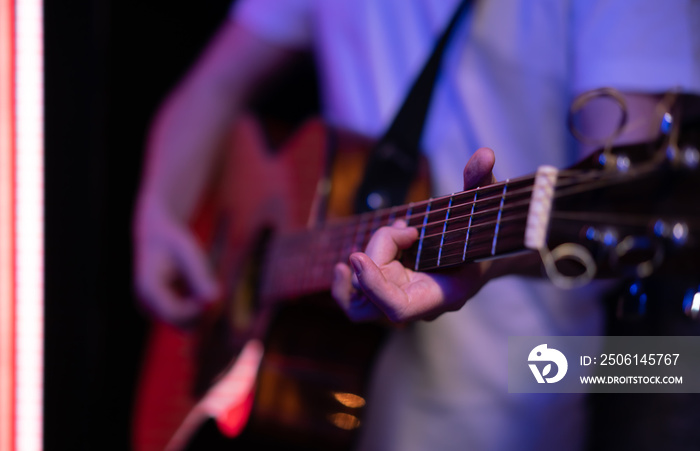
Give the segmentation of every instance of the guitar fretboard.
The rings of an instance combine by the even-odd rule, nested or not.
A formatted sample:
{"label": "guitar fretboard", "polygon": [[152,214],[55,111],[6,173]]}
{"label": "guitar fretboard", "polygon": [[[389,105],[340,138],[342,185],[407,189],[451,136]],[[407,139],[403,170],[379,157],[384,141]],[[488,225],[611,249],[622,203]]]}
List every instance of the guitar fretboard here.
{"label": "guitar fretboard", "polygon": [[419,238],[413,246],[402,253],[401,260],[404,266],[419,271],[431,270],[483,259],[502,256],[525,249],[524,239],[533,185],[534,177],[526,177],[424,201],[380,210],[329,222],[320,228],[277,235],[271,242],[266,256],[261,279],[261,298],[265,300],[283,299],[316,293],[329,289],[333,279],[333,268],[337,262],[347,262],[351,253],[364,250],[373,234],[381,227],[401,219],[419,231]]}

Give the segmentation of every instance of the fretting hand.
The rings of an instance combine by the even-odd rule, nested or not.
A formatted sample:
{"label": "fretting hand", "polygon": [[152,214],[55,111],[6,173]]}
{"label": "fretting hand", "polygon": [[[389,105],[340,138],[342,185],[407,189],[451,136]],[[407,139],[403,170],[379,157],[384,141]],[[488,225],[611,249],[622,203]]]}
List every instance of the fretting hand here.
{"label": "fretting hand", "polygon": [[[352,253],[349,264],[341,263],[336,264],[331,294],[352,321],[370,321],[385,317],[396,323],[420,319],[432,320],[444,312],[458,310],[492,277],[491,262],[476,263],[431,273],[414,271],[403,266],[397,259],[399,252],[411,246],[418,238],[418,231],[399,220],[394,225],[380,228],[371,238],[364,253]],[[494,182],[492,171],[495,160],[493,151],[487,148],[481,148],[471,157],[464,170],[464,190],[486,185]]]}

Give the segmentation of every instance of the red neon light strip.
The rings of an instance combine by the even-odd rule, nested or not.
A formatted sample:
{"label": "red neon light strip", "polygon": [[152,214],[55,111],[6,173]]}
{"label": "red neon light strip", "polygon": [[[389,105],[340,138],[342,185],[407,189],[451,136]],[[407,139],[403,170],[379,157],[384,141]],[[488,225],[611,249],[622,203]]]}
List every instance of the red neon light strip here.
{"label": "red neon light strip", "polygon": [[15,351],[15,249],[14,231],[15,223],[15,144],[15,45],[14,0],[0,0],[0,451],[15,451],[15,387],[16,358]]}

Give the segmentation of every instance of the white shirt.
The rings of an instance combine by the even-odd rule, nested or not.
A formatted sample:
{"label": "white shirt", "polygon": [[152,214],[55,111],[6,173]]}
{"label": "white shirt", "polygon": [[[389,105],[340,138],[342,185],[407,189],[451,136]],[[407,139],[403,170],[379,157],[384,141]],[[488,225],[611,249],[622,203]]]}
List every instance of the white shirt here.
{"label": "white shirt", "polygon": [[[499,180],[528,174],[544,163],[564,168],[579,159],[577,148],[566,128],[567,109],[573,96],[586,90],[608,85],[626,91],[661,92],[676,87],[700,93],[700,1],[686,0],[477,0],[468,15],[459,24],[445,54],[422,143],[430,162],[436,195],[462,190],[462,169],[472,152],[483,145],[494,149],[497,157],[495,175]],[[446,314],[432,322],[420,322],[392,336],[378,363],[360,448],[382,450],[512,450],[575,449],[583,444],[584,405],[579,395],[513,395],[507,391],[507,337],[522,335],[595,335],[601,332],[601,310],[590,290],[560,291],[546,281],[507,277],[490,283],[458,312]],[[234,10],[235,17],[260,36],[284,45],[314,49],[319,68],[325,119],[369,136],[379,136],[393,117],[459,0],[251,0],[242,0]]]}

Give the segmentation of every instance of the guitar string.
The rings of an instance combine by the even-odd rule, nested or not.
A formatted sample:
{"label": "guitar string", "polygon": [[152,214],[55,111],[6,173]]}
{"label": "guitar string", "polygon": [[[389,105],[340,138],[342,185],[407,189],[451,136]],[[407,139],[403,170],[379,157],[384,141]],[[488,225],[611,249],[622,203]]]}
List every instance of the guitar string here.
{"label": "guitar string", "polygon": [[[310,292],[329,287],[332,280],[332,275],[335,264],[329,265],[321,265],[317,260],[312,267],[305,266],[306,269],[299,276],[293,277],[286,277],[283,283],[274,285],[278,287],[266,293],[271,295],[292,291],[296,293]],[[468,262],[490,255],[491,241],[490,236],[485,239],[475,239],[466,258],[462,259],[462,254],[461,250],[443,255],[442,259],[446,260],[451,258],[457,256],[458,260],[438,265],[432,263],[437,261],[437,257],[432,257],[422,260],[419,265],[419,270],[423,271],[437,268],[454,266],[461,263]],[[504,234],[501,242],[505,249],[517,248],[521,241],[512,239],[514,235],[519,235],[516,230],[513,232]],[[434,248],[434,246],[429,246],[428,249]]]}
{"label": "guitar string", "polygon": [[[359,229],[368,222],[371,215],[366,215],[360,220],[355,219],[351,224],[335,224],[330,227],[325,227],[321,232],[330,235],[330,239],[335,241],[339,240],[343,242],[342,248],[350,247],[357,242],[365,243],[367,236],[375,232],[377,227],[368,228],[361,234]],[[480,211],[470,214],[453,216],[447,219],[451,224],[470,218],[477,218],[492,214],[496,214],[500,211],[507,216],[520,208],[529,206],[531,199],[525,199],[519,202],[507,204],[505,208],[494,208]],[[392,216],[402,216],[409,211],[410,207],[402,206],[389,211],[375,212],[372,223],[380,226],[387,223]],[[318,231],[310,231],[306,230],[292,237],[286,236],[287,245],[293,245],[292,241],[301,241],[296,245],[308,247],[307,242],[310,234],[318,234]],[[497,221],[489,221],[475,224],[470,227],[449,230],[445,233],[450,233],[467,230],[467,228],[477,229],[496,224]],[[485,204],[489,201],[500,201],[501,195],[485,199],[477,200],[477,203]],[[427,213],[419,213],[407,216],[408,221],[424,218]],[[425,223],[425,228],[442,224],[447,220],[442,219]],[[519,216],[515,218],[507,217],[502,218],[502,222],[506,223],[515,220],[524,219]],[[453,209],[467,208],[475,202],[470,202],[453,207]],[[511,197],[524,192],[524,190],[510,192]],[[442,235],[442,233],[426,235],[424,239]],[[424,226],[411,225],[411,227],[422,228]],[[352,241],[348,240],[352,237]]]}
{"label": "guitar string", "polygon": [[583,192],[610,186],[610,185],[622,183],[629,183],[630,179],[650,174],[658,169],[652,165],[632,169],[622,174],[617,172],[600,174],[597,180],[587,182],[587,184],[580,183],[575,185],[567,186],[568,190],[555,191],[555,199],[582,193]]}
{"label": "guitar string", "polygon": [[[475,246],[484,245],[483,249],[487,252],[483,254],[481,252],[476,258],[487,256],[491,256],[491,246],[492,236],[481,235],[470,241],[470,245],[467,251],[467,255],[471,253],[475,253],[481,249]],[[455,246],[456,245],[460,246],[457,253],[443,255],[441,258],[451,257],[464,255],[462,249],[463,240],[459,241],[454,241],[443,247],[443,249]],[[516,235],[520,235],[518,230],[512,230],[504,233],[501,237],[503,239],[511,238]],[[435,255],[432,259],[437,260],[437,251],[440,246],[434,245],[429,245],[424,248],[424,250],[432,250]],[[522,236],[520,241],[522,244]]]}
{"label": "guitar string", "polygon": [[[483,244],[473,251],[473,255],[467,254],[466,258],[462,259],[462,252],[460,251],[447,256],[443,255],[441,259],[447,261],[438,263],[435,257],[423,260],[419,263],[418,268],[419,271],[423,271],[431,269],[445,268],[465,263],[469,263],[479,259],[491,256],[490,250],[492,245],[488,242]],[[522,241],[514,240],[512,238],[508,241],[504,240],[506,244],[502,248],[503,250],[499,251],[499,255],[504,255],[504,254],[522,250]],[[457,257],[453,260],[447,260],[451,257]]]}
{"label": "guitar string", "polygon": [[[369,228],[361,234],[359,229],[362,224],[354,223],[350,228],[346,227],[337,227],[325,230],[328,239],[341,243],[341,247],[337,247],[327,250],[325,254],[335,255],[340,254],[348,254],[348,250],[359,249],[365,247],[370,237],[375,232],[374,228]],[[495,225],[497,221],[488,221],[446,231],[449,246],[455,242],[462,242],[461,233],[469,229],[472,233],[477,234],[484,228]],[[526,216],[512,216],[513,210],[529,205],[529,201],[514,204],[510,204],[507,209],[503,209],[506,216],[501,219],[504,226],[513,221],[522,221]],[[299,243],[291,243],[288,241],[284,246],[288,251],[290,247],[297,247],[301,246],[308,252],[308,236],[300,238],[307,238]],[[477,216],[476,215],[463,215],[450,218],[451,222],[456,223],[465,218]],[[495,213],[499,209],[491,209],[479,212],[481,216],[491,213]],[[445,219],[427,223],[426,227],[443,223]],[[379,218],[375,217],[373,223],[383,223],[383,219],[381,214]],[[441,233],[424,236],[424,239],[444,235]],[[486,232],[491,240],[493,233],[489,228]],[[451,236],[459,235],[457,240],[452,241]],[[311,242],[315,245],[315,240]],[[352,236],[352,240],[348,239]]]}
{"label": "guitar string", "polygon": [[[475,193],[489,191],[491,190],[498,194],[491,197],[481,199],[477,199],[477,205],[482,202],[487,202],[501,197],[502,189],[506,182],[499,182],[495,184],[428,199],[423,201],[415,202],[406,205],[364,213],[359,215],[342,218],[336,218],[331,220],[326,223],[327,226],[331,226],[340,225],[344,223],[350,223],[379,214],[380,216],[387,215],[391,216],[392,211],[398,210],[419,209],[429,204],[444,201],[448,201],[450,197],[461,197],[471,199]],[[602,174],[598,171],[588,170],[589,171],[571,170],[559,170],[557,181],[555,187],[558,188],[581,183],[582,177],[587,179],[616,174]],[[534,181],[535,176],[530,175],[509,179],[508,185],[516,185],[520,183]],[[529,185],[518,190],[511,191],[507,194],[524,194],[532,191],[534,185]],[[411,215],[410,219],[416,218],[420,218],[426,213],[422,212]],[[432,210],[431,214],[447,210],[443,208],[436,210]],[[471,205],[474,201],[469,201],[459,205],[462,206]]]}
{"label": "guitar string", "polygon": [[[372,225],[384,223],[384,215],[388,221],[393,217],[403,216],[410,211],[418,207],[457,197],[470,198],[472,193],[477,193],[477,201],[466,202],[450,208],[456,209],[467,208],[471,205],[483,205],[492,201],[500,200],[501,194],[481,199],[478,199],[478,191],[492,190],[497,193],[504,184],[491,185],[493,186],[484,187],[440,197],[399,207],[364,214],[357,217],[343,218],[346,220],[328,224],[324,229],[332,234],[333,238],[345,240],[350,235],[360,239],[359,227],[367,223],[371,217]],[[598,171],[589,171],[583,172],[570,170],[561,172],[572,175],[565,179],[566,183],[562,183],[562,177],[558,180],[556,186],[559,191],[555,191],[554,199],[581,192],[579,190],[560,191],[562,187],[576,186],[583,179],[600,178],[604,182],[614,179],[618,174],[602,174]],[[482,216],[495,212],[501,209],[488,209],[471,214],[453,216],[447,220],[456,222],[465,218]],[[426,215],[437,214],[448,209],[442,208],[428,212],[423,212],[409,215],[403,218],[409,222],[414,219],[421,220]],[[507,195],[511,197],[521,194],[526,194],[532,191],[532,186],[510,191]],[[531,175],[510,180],[509,184],[515,184],[519,182],[535,180]],[[507,208],[500,210],[504,213],[515,208],[520,208],[524,203],[518,204],[508,204]],[[424,226],[428,227],[444,223],[446,219],[425,222]],[[298,239],[304,239],[309,231],[305,230],[299,233]],[[372,226],[369,230],[373,233],[378,228]],[[522,202],[529,203],[529,199]],[[590,187],[586,185],[584,189]]]}
{"label": "guitar string", "polygon": [[[530,198],[515,202],[507,203],[503,208],[497,207],[466,214],[452,216],[433,221],[429,221],[423,225],[409,225],[410,227],[419,228],[426,228],[443,225],[446,222],[454,224],[470,218],[478,220],[489,215],[496,215],[500,210],[505,216],[530,205]],[[333,227],[323,227],[326,232],[332,234],[333,239],[341,239],[358,236],[360,224],[368,222],[364,220]],[[403,217],[410,223],[410,221],[423,219],[426,215],[430,215],[434,212],[426,213],[418,213],[410,215],[406,218],[402,215],[395,215]],[[487,199],[477,200],[476,204],[482,203],[481,207],[489,201],[496,201],[500,202],[501,195]],[[491,225],[495,225],[497,221],[490,221],[474,224],[470,227],[474,228]],[[452,211],[462,208],[469,208],[475,202],[470,202],[451,207]],[[297,237],[305,241],[313,231],[303,231]],[[385,214],[381,214],[377,222],[380,224],[389,224],[384,219]],[[368,228],[362,235],[364,235],[370,230],[370,234],[375,232],[377,228]],[[445,231],[448,233],[460,230],[465,230],[468,228],[459,228]],[[423,238],[428,238],[441,235],[442,233],[427,235]],[[510,192],[511,198],[524,192]],[[407,213],[408,208],[401,207],[396,211],[400,212],[405,209]],[[445,209],[439,209],[433,213],[435,214],[447,210]],[[503,217],[502,222],[507,222],[512,219]]]}
{"label": "guitar string", "polygon": [[[476,192],[477,198],[476,205],[488,203],[489,201],[500,200],[504,183],[481,187],[471,190],[459,192],[444,196],[437,197],[424,201],[416,202],[406,205],[360,214],[362,215],[336,219],[328,222],[327,225],[331,227],[348,223],[352,225],[358,220],[363,221],[367,218],[379,215],[379,217],[395,215],[397,212],[419,209],[430,204],[448,201],[452,196],[454,201],[460,202],[459,198],[468,199],[473,199]],[[532,191],[532,186],[527,186],[522,188],[508,192],[509,196],[520,194],[526,194]],[[426,213],[423,211],[418,213],[412,214],[407,218],[401,218],[410,220],[415,219],[421,220]],[[468,207],[475,203],[473,200],[469,200],[449,208],[453,209],[463,207]],[[478,198],[479,192],[484,193],[493,190],[498,195],[484,198]],[[447,208],[440,208],[432,210],[428,214],[434,214],[446,212]],[[522,183],[524,179],[517,182],[510,180],[509,185]]]}
{"label": "guitar string", "polygon": [[[471,253],[476,253],[476,256],[471,256],[463,261],[469,261],[475,259],[481,258],[490,254],[488,251],[492,235],[488,234],[475,235],[470,241],[471,245],[469,249]],[[430,265],[432,262],[437,260],[437,257],[431,257],[423,260],[418,268],[422,270],[461,263],[463,259],[443,265]],[[510,247],[502,243],[516,235],[520,238],[522,236],[520,230],[514,230],[501,235],[501,248],[505,247],[507,249]],[[613,220],[629,217],[624,214],[610,214],[604,219]],[[443,245],[443,249],[448,248],[453,245],[457,244],[461,246],[462,238],[458,240],[450,240],[447,245]],[[443,259],[461,255],[461,249],[457,252],[447,253],[442,256]],[[648,224],[648,218],[642,217],[633,222],[637,224]],[[438,245],[426,245],[425,250],[427,251],[440,249]],[[585,216],[587,220],[592,219],[584,213],[580,213],[579,216]],[[519,240],[514,242],[519,246],[522,241]],[[318,267],[313,269],[318,272]],[[527,217],[522,217],[519,219],[524,219]],[[509,243],[513,243],[512,239]],[[333,255],[337,255],[336,251]],[[348,252],[343,253],[348,254]]]}
{"label": "guitar string", "polygon": [[[643,215],[633,215],[626,213],[603,212],[587,211],[589,212],[567,211],[558,211],[552,213],[551,217],[561,220],[579,221],[583,219],[594,222],[612,222],[629,226],[640,226],[649,225],[651,220],[659,217],[653,214]],[[700,227],[700,220],[693,221],[686,219],[684,222],[689,226]]]}
{"label": "guitar string", "polygon": [[[453,266],[460,263],[472,261],[485,256],[490,255],[490,239],[474,242],[466,259],[463,260],[461,251],[446,254],[441,257],[446,260],[452,257],[459,257],[456,261],[449,262],[438,265],[433,263],[437,262],[437,257],[432,257],[422,260],[419,265],[419,270],[425,270],[433,268]],[[305,271],[304,280],[300,281],[293,281],[292,285],[313,286],[328,286],[332,277],[332,270],[335,265],[330,266],[322,265],[317,265],[309,271]],[[505,234],[502,242],[506,249],[517,248],[519,241],[512,239],[513,235],[517,235],[517,233]]]}
{"label": "guitar string", "polygon": [[[383,223],[383,216],[388,215],[387,219],[391,218],[391,216],[403,211],[405,209],[407,213],[413,207],[438,201],[459,195],[465,196],[478,190],[478,189],[452,195],[412,204],[407,207],[401,207],[371,214],[362,219],[359,224],[366,223],[368,218],[372,215],[373,223]],[[610,177],[602,177],[608,174],[595,174],[585,173],[583,174],[577,174],[577,177],[571,177],[575,179],[578,178],[582,175],[588,178],[594,178],[598,177],[600,179],[595,187],[603,186],[612,182],[618,182],[625,177],[615,177],[619,174],[614,174]],[[360,238],[358,241],[364,244],[367,240],[364,233],[359,237],[359,230],[355,230],[360,226],[356,223],[351,226],[350,235]],[[554,196],[555,198],[559,198],[577,193],[581,191],[580,189],[574,189],[567,192],[561,192]],[[568,183],[557,183],[557,186],[572,186],[576,187],[578,180],[570,181],[572,179],[567,179]],[[409,215],[408,220],[416,219],[431,213],[424,212],[413,215]],[[341,237],[347,236],[347,227],[334,227],[337,236],[338,228],[342,233]],[[490,241],[490,236],[485,240],[474,237],[471,243],[486,242]],[[492,198],[480,199],[477,202],[485,203],[498,198],[501,196],[493,196]],[[489,223],[483,223],[472,226],[473,227],[484,227],[495,224],[493,221]],[[329,253],[336,256],[340,250],[341,254],[349,246],[345,245],[339,250]],[[438,224],[446,221],[443,219],[436,222],[430,222],[426,223],[426,226]],[[448,246],[458,243],[461,243],[461,237],[459,240],[449,241],[447,245]],[[509,205],[510,210],[523,206],[522,202],[518,205]],[[466,230],[466,228],[449,230],[447,233],[451,233]],[[527,188],[512,192],[512,194],[522,193],[528,190]],[[461,215],[463,216],[454,217],[455,220],[468,217],[473,215]],[[491,210],[489,211],[483,211],[479,213],[484,214],[498,210]],[[465,207],[470,204],[467,203],[453,208]],[[503,222],[509,222],[517,218],[509,218]],[[435,249],[438,247],[432,246],[428,246],[427,249]],[[584,189],[590,189],[590,186],[583,186]],[[430,235],[427,238],[434,236],[439,236],[440,234]],[[483,188],[499,188],[497,187],[491,186]],[[373,231],[374,227],[368,229]],[[514,233],[520,233],[520,231],[515,231]],[[519,179],[524,180],[529,177],[524,178]],[[525,219],[520,217],[516,219]],[[354,248],[356,246],[352,246],[350,249]]]}
{"label": "guitar string", "polygon": [[[619,174],[609,174],[611,177],[599,177],[595,183],[587,182],[588,184],[584,185],[578,180],[565,184],[556,184],[557,191],[554,192],[553,199],[560,199],[594,189],[609,186],[614,183],[624,182],[628,177],[619,177]],[[425,226],[439,225],[446,221],[457,221],[461,219],[466,219],[470,217],[475,217],[479,213],[485,214],[498,212],[501,208],[492,208],[494,209],[482,210],[473,214],[469,214],[442,219],[436,221],[428,222]],[[527,198],[519,202],[512,202],[502,209],[503,213],[522,207],[530,205],[531,199]],[[506,198],[511,194],[515,195],[520,194],[525,190],[521,190],[506,194]],[[500,200],[500,196],[494,196],[485,200],[490,200],[495,201]],[[464,203],[455,208],[464,207],[470,205],[469,203]],[[586,212],[582,215],[587,215],[596,212]],[[562,192],[562,188],[573,188]],[[440,234],[433,234],[425,237],[435,236]],[[553,210],[552,215],[558,211]],[[580,189],[572,189],[574,188],[582,188]]]}
{"label": "guitar string", "polygon": [[[462,253],[461,249],[462,239],[449,241],[443,248],[443,261],[456,256],[457,260],[438,265],[432,263],[437,261],[437,257],[432,257],[422,260],[419,265],[419,270],[427,270],[440,267],[452,266],[467,261],[472,261],[479,258],[490,256],[489,250],[491,245],[492,233],[485,235],[477,234],[473,236],[466,259],[461,258]],[[328,286],[328,282],[332,277],[332,269],[337,261],[343,260],[342,256],[349,255],[350,250],[341,249],[341,257],[338,259],[338,251],[325,254],[327,262],[322,259],[314,258],[311,266],[303,265],[307,269],[300,277],[295,277],[289,282],[284,285],[293,286],[299,291],[302,287],[311,288],[324,288]],[[501,234],[499,249],[506,249],[506,251],[514,251],[522,248],[522,230],[513,230],[512,231]],[[440,247],[435,245],[426,245],[425,252],[435,251]],[[448,248],[456,244],[461,247],[451,253]],[[499,251],[500,255],[504,251]],[[517,237],[514,241],[513,237]],[[444,249],[448,249],[445,253]]]}
{"label": "guitar string", "polygon": [[[315,255],[314,262],[327,262],[333,264],[346,259],[356,248],[356,246],[341,245],[340,247],[324,249],[321,253],[304,253],[291,252],[288,248],[283,256],[277,259],[274,264],[278,267],[302,267],[306,265],[291,265],[290,262],[298,258],[294,255]],[[493,238],[493,231],[490,229],[482,230],[489,225],[495,225],[495,221],[488,224],[480,224],[472,228],[472,234],[469,241],[470,244],[468,252],[474,252],[473,246],[484,243],[490,243]],[[464,233],[461,233],[458,239],[448,237],[448,243],[443,247],[449,247],[456,244],[463,245],[464,241]],[[522,236],[522,229],[511,230],[505,227],[505,232],[498,235],[503,239],[515,234]],[[439,246],[427,244],[425,248],[426,252],[438,250]],[[370,236],[366,236],[362,241],[363,245],[366,246]],[[476,258],[492,255],[490,251],[489,252],[478,256]],[[527,216],[520,216],[517,220],[524,221]],[[449,253],[445,258],[455,255]],[[514,221],[512,219],[500,223]],[[467,230],[463,227],[462,232]],[[454,232],[460,232],[456,230]]]}
{"label": "guitar string", "polygon": [[[344,260],[345,256],[349,255],[350,250],[341,249],[330,253],[324,258],[312,258],[311,266],[305,265],[306,271],[299,277],[293,278],[291,283],[285,283],[285,291],[290,291],[291,286],[296,293],[307,293],[329,288],[334,268],[336,262]],[[443,245],[442,261],[446,262],[439,265],[432,263],[437,261],[437,257],[425,258],[419,262],[418,269],[422,271],[451,266],[489,256],[492,236],[489,232],[488,235],[476,235],[470,240],[471,245],[465,259],[461,258],[462,253],[459,249],[454,252],[444,251],[457,243],[461,250],[462,239],[450,241]],[[499,255],[504,253],[501,249],[506,249],[506,252],[512,252],[522,248],[522,230],[515,230],[508,233],[500,233],[499,248]],[[440,249],[438,245],[426,245],[424,249],[425,254]],[[453,261],[447,261],[453,257],[458,257]],[[625,215],[618,215],[619,218]],[[586,216],[582,212],[581,216]],[[513,239],[514,235],[517,239]]]}
{"label": "guitar string", "polygon": [[[306,265],[307,270],[302,273],[299,277],[287,278],[287,282],[284,287],[280,287],[271,294],[283,292],[307,293],[329,288],[332,277],[335,262],[331,265],[325,265],[316,260],[310,270]],[[444,254],[441,259],[446,260],[456,256],[457,260],[438,265],[432,263],[437,261],[437,256],[421,260],[418,269],[422,271],[444,267],[454,266],[464,262],[470,262],[490,255],[491,239],[490,233],[489,236],[478,236],[472,240],[467,257],[463,259],[461,250]],[[504,249],[508,252],[516,251],[522,247],[522,236],[519,230],[507,232],[501,236],[499,248]],[[427,246],[426,250],[436,250],[437,246]],[[462,243],[453,241],[450,245]],[[504,250],[498,253],[503,254]]]}
{"label": "guitar string", "polygon": [[[475,242],[482,237],[489,241],[493,239],[493,230],[488,226],[495,226],[495,222],[489,222],[471,226],[471,230],[472,234],[469,241],[471,243]],[[444,247],[459,243],[463,245],[465,233],[468,227],[465,227],[445,232],[447,243],[443,243]],[[347,249],[356,249],[358,246],[354,245],[343,245],[334,249],[330,249],[320,255],[336,254],[339,252],[343,252]],[[510,223],[524,222],[528,215],[520,215],[516,217],[510,218],[507,221],[501,220],[501,224],[504,224],[504,229],[511,231],[506,226]],[[364,235],[363,243],[366,247],[366,243],[369,239],[370,235]],[[424,238],[424,242],[429,240],[427,238],[440,236],[440,234],[436,234]],[[428,249],[438,248],[435,245],[428,244]],[[522,233],[522,229],[518,229],[514,233]],[[502,233],[498,236],[504,236]],[[458,238],[454,239],[457,234]]]}
{"label": "guitar string", "polygon": [[[421,260],[419,267],[420,270],[427,270],[445,266],[450,266],[480,258],[489,255],[488,249],[490,248],[491,234],[482,236],[477,235],[471,242],[470,252],[478,254],[463,260],[459,258],[455,261],[447,264],[433,265],[432,262],[436,262],[438,258],[436,256]],[[569,217],[562,217],[559,213],[552,213],[557,219],[572,220],[576,220],[578,216],[592,221],[601,220],[624,222],[619,219],[624,218],[628,224],[644,225],[649,223],[649,217],[636,217],[632,218],[627,214],[602,214],[596,219],[595,217],[591,218],[590,214],[595,213],[562,212]],[[501,235],[501,248],[509,249],[514,244],[517,248],[521,243],[520,239],[513,241],[512,239],[513,235],[521,236],[521,230],[516,230]],[[328,271],[314,267],[314,271],[320,273],[321,277],[316,277],[311,280],[312,286],[321,287],[326,286],[326,282]],[[456,244],[461,246],[462,242],[461,238],[458,240],[454,240],[443,246],[431,245],[426,245],[425,251],[438,250],[441,246],[444,249]],[[461,251],[444,253],[443,252],[442,259],[448,259],[455,256],[459,257],[461,255]],[[511,246],[506,245],[505,242],[511,243]],[[525,219],[524,216],[519,219]],[[450,232],[455,232],[458,230],[454,230]]]}
{"label": "guitar string", "polygon": [[[477,206],[488,203],[489,201],[500,202],[502,195],[502,188],[506,183],[480,188],[493,188],[498,193],[496,195],[475,201],[467,202],[451,207],[453,209],[471,206],[473,204]],[[512,198],[521,194],[528,194],[532,192],[535,187],[529,186],[508,192],[504,196]],[[557,182],[554,187],[558,190],[568,187],[582,186],[580,180],[565,179],[568,183],[563,183]],[[446,207],[428,212],[417,213],[409,217],[409,220],[416,219],[422,220],[425,214],[435,214],[447,211]],[[446,220],[469,218],[481,213],[486,213],[497,212],[500,208],[485,210],[460,216],[451,217]],[[579,193],[574,191],[568,192],[564,192],[554,191],[553,199],[561,198],[567,195]],[[529,205],[531,199],[529,198],[524,200],[519,204],[512,203],[507,206],[510,208],[517,208],[524,205]],[[446,219],[440,219],[440,220],[428,222],[425,226],[438,225],[443,223]],[[471,192],[464,192],[454,194],[459,195]],[[450,199],[448,197],[443,197],[438,200]],[[505,207],[501,211],[506,212]]]}
{"label": "guitar string", "polygon": [[[482,229],[491,226],[495,226],[497,220],[473,224],[469,227],[462,227],[446,231],[445,234],[452,234],[458,232],[464,232],[469,229],[478,233]],[[347,242],[343,242],[341,246],[343,248],[347,247],[352,248],[356,247],[355,245],[355,241],[362,241],[363,243],[368,240],[372,233],[365,232],[355,240],[347,240]],[[517,221],[521,221],[527,218],[527,215],[510,216],[506,218],[501,218],[500,223],[505,224]],[[298,243],[286,243],[281,245],[280,248],[284,247],[288,248],[295,247],[308,249],[308,244],[300,239]],[[357,235],[353,229],[352,233],[343,233],[339,238],[345,238],[354,237]],[[442,232],[436,234],[426,235],[424,239],[441,236]],[[337,232],[332,238],[333,241],[339,241]],[[506,213],[508,214],[517,213],[511,209]],[[421,228],[423,226],[410,226],[408,227]],[[491,237],[493,237],[493,232],[489,230]],[[311,234],[308,236],[303,238],[309,238]],[[348,229],[343,230],[347,231]]]}
{"label": "guitar string", "polygon": [[[558,183],[554,186],[558,189],[554,192],[553,199],[559,199],[586,191],[587,190],[599,188],[615,182],[623,181],[624,177],[618,177],[619,174],[609,174],[611,177],[604,178],[597,175],[588,178],[600,178],[591,187],[591,181],[586,185],[582,185],[580,180],[575,180],[567,179],[567,183]],[[461,219],[475,218],[492,213],[496,213],[500,210],[504,213],[510,210],[531,204],[529,198],[517,203],[511,203],[502,209],[498,208],[483,210],[463,215],[459,215],[428,222],[423,225],[412,225],[411,227],[421,228],[443,224],[446,221],[457,221]],[[467,202],[451,207],[452,210],[460,208],[469,207],[472,205],[481,206],[491,201],[500,201],[501,194],[483,199],[477,199],[477,201]],[[422,221],[425,215],[432,215],[447,211],[446,207],[428,212],[422,212],[410,215],[406,218],[407,222],[414,220]],[[521,194],[526,194],[532,191],[533,187],[527,187],[512,191],[506,194],[506,198],[515,196]],[[558,191],[568,187],[577,187],[584,188],[577,190],[571,189],[568,191]],[[498,186],[490,186],[487,188],[497,188],[496,191],[500,192],[505,183]],[[432,200],[434,202],[449,199],[450,195]],[[470,193],[474,193],[475,189],[455,194],[455,196]],[[356,223],[348,224],[351,228],[356,226]],[[404,207],[399,207],[399,211],[404,209]],[[413,207],[415,210],[415,203]]]}
{"label": "guitar string", "polygon": [[[436,215],[447,211],[447,208],[440,208],[426,212],[413,213],[407,217],[402,213],[414,210],[430,203],[436,203],[447,200],[451,197],[474,198],[473,194],[477,193],[477,200],[464,202],[457,205],[453,205],[450,209],[468,208],[474,205],[478,207],[496,201],[500,202],[502,195],[502,190],[504,183],[461,192],[435,198],[429,200],[402,206],[365,213],[361,215],[329,221],[323,229],[332,229],[346,227],[355,228],[359,224],[366,223],[369,218],[373,218],[373,222],[383,222],[383,215],[389,218],[393,216],[407,221],[416,220],[422,222],[425,215]],[[531,193],[533,189],[532,185],[507,192],[506,198]],[[495,210],[483,210],[470,214],[451,217],[447,220],[456,220],[499,211]],[[580,184],[580,180],[565,179],[566,183],[558,180],[555,187],[559,189]],[[485,198],[478,198],[479,191],[492,190],[498,194]],[[446,220],[444,218],[439,220],[426,222],[425,226],[440,225]],[[305,229],[296,232],[300,235],[304,235],[309,231]],[[556,190],[553,198],[559,197]],[[515,184],[512,179],[508,184]],[[520,177],[519,182],[526,181]],[[529,203],[529,198],[523,201]],[[514,205],[509,204],[508,209]],[[349,233],[356,234],[353,230]]]}

